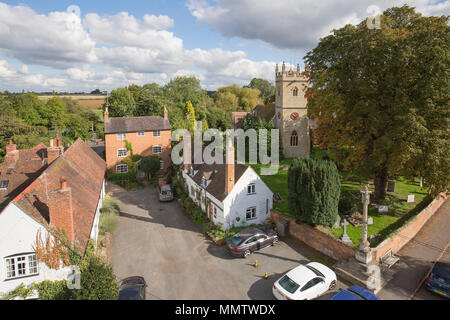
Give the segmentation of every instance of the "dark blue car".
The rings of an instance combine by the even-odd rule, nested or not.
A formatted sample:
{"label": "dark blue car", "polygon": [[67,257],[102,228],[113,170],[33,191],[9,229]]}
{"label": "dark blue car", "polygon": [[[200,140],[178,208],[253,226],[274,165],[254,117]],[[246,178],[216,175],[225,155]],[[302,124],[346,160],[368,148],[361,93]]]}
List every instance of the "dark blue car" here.
{"label": "dark blue car", "polygon": [[339,289],[339,292],[329,299],[332,300],[380,300],[377,296],[370,291],[362,287],[358,286],[352,286],[346,289]]}
{"label": "dark blue car", "polygon": [[426,286],[429,290],[446,298],[450,298],[450,264],[439,262],[437,262],[433,268],[430,274],[425,281]]}

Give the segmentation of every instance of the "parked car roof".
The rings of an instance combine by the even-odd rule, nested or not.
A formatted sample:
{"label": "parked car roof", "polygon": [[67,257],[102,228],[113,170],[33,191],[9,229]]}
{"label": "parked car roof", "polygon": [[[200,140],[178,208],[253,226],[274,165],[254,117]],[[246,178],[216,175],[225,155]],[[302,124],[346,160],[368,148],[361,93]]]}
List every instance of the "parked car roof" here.
{"label": "parked car roof", "polygon": [[249,228],[242,230],[236,234],[242,238],[246,239],[257,234],[264,233],[266,233],[262,230],[257,228]]}
{"label": "parked car roof", "polygon": [[348,288],[344,290],[345,289],[340,289],[340,291],[332,297],[331,296],[330,300],[380,300],[377,296],[370,291],[362,287],[358,286],[352,286]]}
{"label": "parked car roof", "polygon": [[437,262],[434,267],[432,271],[432,273],[440,276],[447,279],[450,279],[450,264],[445,263],[441,262]]}

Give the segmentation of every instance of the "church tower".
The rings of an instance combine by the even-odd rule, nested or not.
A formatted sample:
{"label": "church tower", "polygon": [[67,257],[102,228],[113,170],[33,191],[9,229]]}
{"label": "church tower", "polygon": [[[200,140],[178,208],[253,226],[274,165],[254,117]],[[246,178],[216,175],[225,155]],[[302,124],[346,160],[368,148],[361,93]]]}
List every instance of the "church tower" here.
{"label": "church tower", "polygon": [[307,115],[307,101],[305,97],[305,93],[307,85],[307,81],[306,77],[302,76],[298,64],[296,72],[292,70],[286,71],[285,63],[283,61],[282,69],[280,73],[277,64],[276,68],[276,94],[276,110],[274,120],[275,127],[280,130],[281,141],[284,157],[291,158],[305,156],[309,156],[310,152],[310,145],[309,122]]}

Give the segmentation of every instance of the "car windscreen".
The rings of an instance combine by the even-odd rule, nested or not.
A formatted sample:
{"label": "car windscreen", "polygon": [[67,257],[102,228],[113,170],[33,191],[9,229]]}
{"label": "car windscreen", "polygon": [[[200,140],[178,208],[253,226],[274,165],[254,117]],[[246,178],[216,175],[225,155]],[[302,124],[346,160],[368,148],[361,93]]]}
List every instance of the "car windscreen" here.
{"label": "car windscreen", "polygon": [[142,298],[140,295],[140,286],[130,286],[132,287],[123,288],[119,293],[119,300],[142,300]]}
{"label": "car windscreen", "polygon": [[292,294],[296,291],[298,290],[299,286],[296,282],[291,279],[286,275],[279,280],[279,285],[284,289],[290,293]]}
{"label": "car windscreen", "polygon": [[306,265],[306,267],[312,271],[318,276],[325,278],[325,276],[320,272],[316,269],[310,266]]}
{"label": "car windscreen", "polygon": [[164,190],[160,193],[163,195],[171,195],[171,191],[169,190]]}
{"label": "car windscreen", "polygon": [[230,244],[236,247],[240,245],[240,244],[245,240],[239,236],[234,236],[232,237],[227,241],[230,243]]}

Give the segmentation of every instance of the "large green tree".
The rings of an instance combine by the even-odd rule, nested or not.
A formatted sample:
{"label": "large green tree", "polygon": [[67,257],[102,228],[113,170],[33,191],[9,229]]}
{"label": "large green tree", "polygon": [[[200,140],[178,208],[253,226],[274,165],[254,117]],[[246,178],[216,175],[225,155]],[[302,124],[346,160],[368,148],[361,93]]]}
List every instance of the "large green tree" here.
{"label": "large green tree", "polygon": [[114,117],[133,116],[136,111],[136,103],[131,92],[126,88],[117,88],[119,89],[112,90],[108,100],[109,108],[109,116]]}
{"label": "large green tree", "polygon": [[263,101],[266,104],[275,102],[275,86],[270,82],[264,79],[258,78],[253,78],[247,87],[252,89],[256,89],[260,91],[260,97]]}
{"label": "large green tree", "polygon": [[390,8],[382,13],[380,28],[368,28],[365,20],[356,26],[348,25],[321,39],[317,47],[306,55],[307,71],[310,78],[310,85],[307,92],[309,111],[320,123],[314,133],[321,145],[334,153],[338,162],[349,168],[363,169],[374,181],[376,199],[385,199],[388,174],[402,174],[408,177],[421,176],[434,194],[448,187],[449,183],[449,88],[448,81],[449,51],[449,29],[447,17],[423,17],[408,6]]}
{"label": "large green tree", "polygon": [[291,164],[288,173],[289,203],[289,211],[295,216],[299,217],[303,221],[313,225],[331,226],[335,223],[338,216],[338,207],[340,195],[340,183],[339,174],[336,166],[331,160],[315,159],[306,157],[295,159]]}

